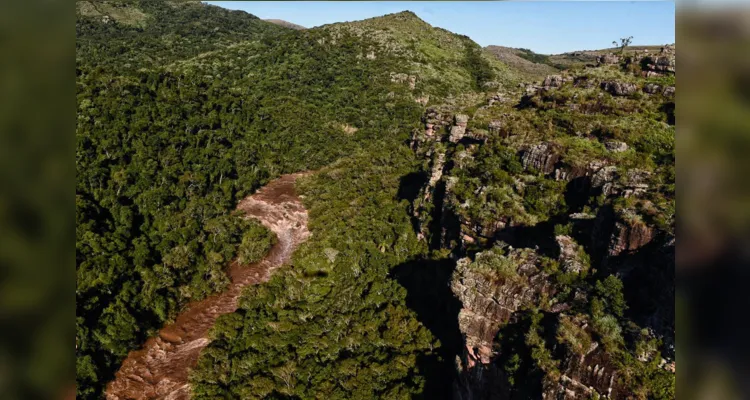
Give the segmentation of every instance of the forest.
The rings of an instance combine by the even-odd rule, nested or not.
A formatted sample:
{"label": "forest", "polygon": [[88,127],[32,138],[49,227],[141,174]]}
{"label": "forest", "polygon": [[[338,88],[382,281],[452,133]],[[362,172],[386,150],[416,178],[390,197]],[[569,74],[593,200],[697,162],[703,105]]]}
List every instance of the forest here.
{"label": "forest", "polygon": [[[98,400],[124,358],[192,302],[223,290],[229,283],[225,267],[234,260],[246,265],[261,259],[275,242],[275,235],[258,223],[240,218],[236,204],[279,175],[313,170],[296,185],[309,213],[311,237],[267,283],[245,288],[237,311],[220,317],[190,377],[192,398],[365,399],[449,398],[467,386],[483,394],[485,382],[474,380],[465,341],[472,333],[459,326],[459,312],[470,305],[452,289],[473,279],[492,289],[526,290],[541,278],[544,290],[502,320],[491,340],[493,358],[479,367],[493,372],[504,398],[525,398],[549,392],[576,368],[569,361],[593,347],[617,375],[616,392],[640,398],[674,398],[674,378],[660,361],[675,359],[668,331],[651,325],[659,284],[670,281],[669,255],[635,251],[614,258],[591,237],[605,236],[594,220],[654,233],[648,252],[674,237],[674,102],[667,94],[616,96],[603,89],[609,81],[674,88],[674,74],[643,79],[636,61],[580,71],[552,91],[519,89],[518,75],[466,37],[431,27],[409,12],[307,30],[286,29],[249,15],[202,4],[143,0],[135,2],[77,2],[76,41],[76,333],[77,397]],[[592,187],[592,174],[584,173],[593,159],[620,169],[603,177],[612,191]],[[554,151],[556,172],[529,160],[528,153],[541,143]],[[464,114],[466,136],[455,142],[447,139]],[[555,241],[562,236],[575,245],[565,260]],[[440,115],[433,137],[422,134],[434,114]],[[500,90],[511,100],[486,102]],[[611,152],[611,142],[623,142],[627,151]],[[634,274],[621,274],[618,266],[634,264]],[[581,174],[566,182],[558,171]],[[636,283],[650,278],[662,274],[650,286]],[[436,187],[427,179],[439,169]]]}
{"label": "forest", "polygon": [[[252,58],[240,70],[234,62],[203,64],[192,56],[212,49],[202,41],[193,46],[168,46],[180,54],[164,54],[161,36],[179,35],[183,20],[193,18],[188,7],[185,14],[167,12],[162,2],[142,3],[159,21],[151,35],[136,32],[142,28],[103,25],[88,18],[78,18],[77,81],[78,110],[76,163],[77,171],[76,205],[77,213],[77,374],[79,397],[96,398],[122,358],[178,312],[188,300],[195,300],[222,289],[228,282],[223,268],[236,257],[240,242],[268,242],[266,229],[231,214],[237,201],[280,174],[320,168],[360,147],[362,143],[396,131],[418,113],[416,106],[385,96],[391,89],[385,75],[387,59],[366,63],[357,60],[361,39],[345,39],[334,49],[317,43],[324,33],[287,34],[285,41],[261,40],[260,33],[277,34],[273,25],[211,7],[203,25],[221,24],[231,33],[208,42],[246,40],[225,56]],[[354,136],[339,129],[339,123],[359,128]],[[119,68],[126,61],[133,69]],[[233,28],[242,33],[230,37]],[[185,64],[167,64],[181,59]],[[253,71],[259,79],[242,71]]]}

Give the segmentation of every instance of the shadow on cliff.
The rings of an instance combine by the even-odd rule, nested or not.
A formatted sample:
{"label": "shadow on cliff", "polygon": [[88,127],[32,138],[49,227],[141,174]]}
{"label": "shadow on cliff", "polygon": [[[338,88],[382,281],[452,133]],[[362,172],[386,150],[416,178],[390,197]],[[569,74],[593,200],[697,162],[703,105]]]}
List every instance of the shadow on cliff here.
{"label": "shadow on cliff", "polygon": [[[524,311],[518,313],[505,325],[500,329],[493,344],[498,354],[492,361],[496,374],[495,379],[486,383],[483,392],[489,394],[483,398],[526,399],[539,399],[543,397],[543,387],[544,373],[537,367],[532,354],[532,350],[526,343],[526,337],[531,329],[531,313]],[[554,343],[557,317],[549,313],[542,313],[543,315],[538,333],[544,338],[546,343]]]}
{"label": "shadow on cliff", "polygon": [[461,303],[452,293],[450,284],[455,265],[455,261],[448,259],[439,260],[416,260],[399,265],[392,270],[391,277],[407,290],[406,305],[416,313],[419,320],[442,343],[436,355],[425,357],[419,360],[419,368],[427,376],[423,399],[451,399],[452,382],[455,378],[454,360],[461,351],[463,341],[458,324],[458,314],[461,308]]}
{"label": "shadow on cliff", "polygon": [[410,173],[401,177],[399,187],[397,194],[397,198],[400,200],[406,200],[410,202],[414,201],[422,187],[428,182],[428,174],[424,171]]}
{"label": "shadow on cliff", "polygon": [[559,255],[559,247],[555,239],[554,229],[555,225],[564,221],[565,216],[558,216],[532,226],[521,225],[517,226],[507,227],[496,232],[494,237],[495,241],[502,241],[507,243],[515,248],[528,248],[535,249],[542,254],[551,258],[557,258]]}
{"label": "shadow on cliff", "polygon": [[428,182],[428,174],[424,171],[410,173],[401,177],[397,194],[397,200],[407,200],[410,204],[409,208],[410,222],[415,233],[419,233],[419,220],[414,214],[413,209],[415,201],[420,191]]}
{"label": "shadow on cliff", "polygon": [[675,271],[675,245],[666,245],[663,240],[656,239],[651,243],[630,254],[625,254],[612,258],[606,266],[610,273],[618,275],[623,283],[623,292],[627,305],[626,316],[641,326],[651,328],[666,344],[664,357],[673,358],[675,339],[674,335],[675,307],[674,301],[676,280]]}

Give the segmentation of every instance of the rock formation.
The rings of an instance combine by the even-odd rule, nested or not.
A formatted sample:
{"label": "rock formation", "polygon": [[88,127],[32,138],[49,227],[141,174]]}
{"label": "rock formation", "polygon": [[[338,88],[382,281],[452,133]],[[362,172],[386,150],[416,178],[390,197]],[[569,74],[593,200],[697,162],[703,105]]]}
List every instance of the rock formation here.
{"label": "rock formation", "polygon": [[631,83],[615,81],[607,81],[601,83],[601,88],[606,91],[615,96],[625,96],[630,95],[636,92],[637,88],[635,84]]}
{"label": "rock formation", "polygon": [[555,145],[552,143],[545,142],[530,147],[522,153],[521,160],[525,169],[533,168],[545,174],[548,174],[554,172],[556,164],[560,157],[555,151]]}

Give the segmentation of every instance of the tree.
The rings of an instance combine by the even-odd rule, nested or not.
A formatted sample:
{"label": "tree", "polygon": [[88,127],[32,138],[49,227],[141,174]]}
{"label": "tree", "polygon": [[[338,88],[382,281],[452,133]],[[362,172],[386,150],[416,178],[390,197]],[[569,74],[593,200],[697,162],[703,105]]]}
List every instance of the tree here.
{"label": "tree", "polygon": [[631,44],[633,37],[634,36],[630,36],[626,38],[620,38],[620,43],[618,44],[616,40],[612,42],[614,47],[619,48],[619,52],[622,53],[624,52],[625,48]]}

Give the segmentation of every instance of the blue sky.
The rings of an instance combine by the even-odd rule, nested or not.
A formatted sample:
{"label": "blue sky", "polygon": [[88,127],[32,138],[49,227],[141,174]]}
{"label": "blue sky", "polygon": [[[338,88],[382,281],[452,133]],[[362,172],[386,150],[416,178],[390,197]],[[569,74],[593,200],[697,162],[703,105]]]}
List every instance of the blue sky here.
{"label": "blue sky", "polygon": [[336,22],[353,21],[405,10],[411,10],[431,25],[469,36],[482,46],[493,45],[528,48],[538,53],[553,54],[577,50],[596,49],[611,47],[611,42],[622,37],[634,36],[633,44],[660,44],[675,43],[675,3],[666,1],[555,1],[545,2],[529,1],[507,2],[431,2],[427,1],[359,2],[318,2],[312,1],[290,2],[243,2],[209,1],[207,3],[230,9],[243,10],[264,19],[274,18],[281,19],[307,27],[313,27]]}

